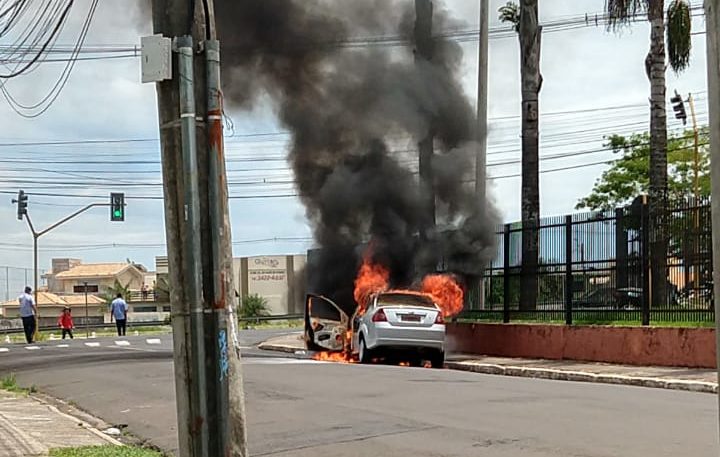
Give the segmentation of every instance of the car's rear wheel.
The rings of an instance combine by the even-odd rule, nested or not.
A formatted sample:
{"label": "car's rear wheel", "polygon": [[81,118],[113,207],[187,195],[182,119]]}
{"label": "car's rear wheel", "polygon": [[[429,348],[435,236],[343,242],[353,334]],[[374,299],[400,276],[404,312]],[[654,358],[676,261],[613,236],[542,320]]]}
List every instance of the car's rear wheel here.
{"label": "car's rear wheel", "polygon": [[445,355],[443,351],[440,351],[434,354],[433,354],[430,360],[432,368],[444,368],[445,362]]}
{"label": "car's rear wheel", "polygon": [[359,347],[358,352],[359,362],[362,364],[367,364],[371,362],[372,358],[372,352],[367,348],[364,337],[362,334],[359,337]]}

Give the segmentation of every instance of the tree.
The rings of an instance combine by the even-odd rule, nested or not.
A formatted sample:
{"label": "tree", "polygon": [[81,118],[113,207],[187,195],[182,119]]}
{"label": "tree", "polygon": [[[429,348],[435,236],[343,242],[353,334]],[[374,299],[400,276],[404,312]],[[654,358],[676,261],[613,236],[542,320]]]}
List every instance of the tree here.
{"label": "tree", "polygon": [[538,0],[521,0],[519,5],[513,2],[509,2],[499,9],[501,21],[511,23],[518,34],[520,46],[521,71],[522,119],[522,174],[521,197],[521,214],[523,227],[522,238],[522,265],[520,306],[521,310],[531,310],[536,308],[538,289],[537,275],[540,214],[539,178],[539,94],[542,84],[542,77],[540,71],[540,55],[542,27],[538,25]]}
{"label": "tree", "polygon": [[[618,135],[610,136],[605,146],[621,156],[598,179],[589,195],[579,200],[576,209],[589,209],[595,211],[604,211],[628,205],[638,196],[649,192],[650,133],[643,133],[626,137]],[[668,200],[679,201],[694,193],[694,134],[691,129],[668,138],[668,153],[667,158],[668,166]],[[700,197],[710,196],[710,177],[709,134],[707,128],[699,131],[699,177]]]}
{"label": "tree", "polygon": [[[652,283],[653,300],[662,303],[666,302],[665,280],[667,241],[663,231],[666,200],[668,195],[667,166],[666,74],[665,32],[666,28],[664,13],[665,0],[606,0],[606,9],[609,16],[609,27],[613,29],[631,23],[641,13],[647,13],[647,18],[650,24],[650,49],[645,60],[645,70],[651,86],[650,107],[651,112],[650,131],[649,200],[649,212],[651,231],[654,235],[650,242],[650,251],[652,270]],[[670,64],[676,73],[688,68],[691,43],[691,18],[689,5],[686,0],[672,0],[667,11],[667,42]]]}
{"label": "tree", "polygon": [[117,278],[112,286],[108,287],[104,293],[102,294],[102,298],[109,303],[116,298],[117,294],[121,294],[126,300],[130,300],[130,283],[123,285]]}

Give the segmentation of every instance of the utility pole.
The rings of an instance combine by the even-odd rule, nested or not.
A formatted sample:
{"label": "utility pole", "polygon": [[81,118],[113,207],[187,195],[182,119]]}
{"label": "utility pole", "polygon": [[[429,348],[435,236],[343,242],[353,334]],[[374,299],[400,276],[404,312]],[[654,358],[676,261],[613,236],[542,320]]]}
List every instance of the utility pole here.
{"label": "utility pole", "polygon": [[[424,188],[427,200],[423,217],[423,225],[420,236],[425,236],[427,230],[434,229],[436,221],[435,194],[433,181],[432,162],[434,151],[434,127],[430,118],[429,130],[427,136],[418,143],[419,156],[419,171],[420,181]],[[415,61],[418,66],[429,65],[434,55],[434,43],[432,35],[433,9],[433,0],[415,0],[416,21],[415,26]]]}
{"label": "utility pole", "polygon": [[166,233],[173,332],[176,399],[180,457],[230,456],[247,457],[245,415],[235,297],[227,292],[232,290],[232,257],[226,174],[222,134],[222,102],[220,78],[220,46],[216,38],[213,0],[152,0],[154,33],[172,42],[172,75],[156,79],[162,159]]}
{"label": "utility pole", "polygon": [[84,287],[85,309],[85,321],[86,339],[89,339],[89,324],[88,319],[89,321],[88,299],[88,283],[84,281]]}
{"label": "utility pole", "polygon": [[[720,238],[720,187],[720,0],[705,0],[706,37],[708,80],[710,145],[712,196],[711,202],[712,206],[712,229],[713,264],[717,267],[713,268],[714,303],[718,303],[720,296]],[[715,307],[716,335],[716,348],[718,377],[720,381],[720,315]],[[717,395],[720,407],[720,390]],[[720,426],[720,414],[717,422]]]}
{"label": "utility pole", "polygon": [[[477,111],[477,137],[478,149],[476,159],[476,194],[478,203],[484,213],[487,208],[487,196],[486,192],[487,182],[487,143],[488,121],[488,89],[489,69],[488,65],[489,57],[489,0],[480,0],[479,19],[480,28],[479,37],[478,82]],[[480,274],[478,289],[479,293],[478,302],[480,309],[485,309],[485,287],[484,274]]]}
{"label": "utility pole", "polygon": [[477,136],[478,148],[476,162],[476,194],[479,202],[484,207],[486,203],[486,182],[487,178],[486,173],[488,118],[488,76],[489,72],[488,68],[489,52],[489,0],[480,0],[479,23],[480,23],[478,73],[477,118],[477,126],[478,132]]}

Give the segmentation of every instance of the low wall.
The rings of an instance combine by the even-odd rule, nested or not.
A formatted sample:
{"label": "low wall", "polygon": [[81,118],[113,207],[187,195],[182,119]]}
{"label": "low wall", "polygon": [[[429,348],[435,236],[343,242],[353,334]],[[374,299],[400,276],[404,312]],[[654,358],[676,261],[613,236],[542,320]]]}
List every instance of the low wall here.
{"label": "low wall", "polygon": [[635,365],[716,368],[715,330],[711,328],[620,327],[610,326],[576,326],[521,324],[455,324],[447,324],[447,330],[449,349],[455,352],[504,357],[537,358],[556,360],[562,359]]}

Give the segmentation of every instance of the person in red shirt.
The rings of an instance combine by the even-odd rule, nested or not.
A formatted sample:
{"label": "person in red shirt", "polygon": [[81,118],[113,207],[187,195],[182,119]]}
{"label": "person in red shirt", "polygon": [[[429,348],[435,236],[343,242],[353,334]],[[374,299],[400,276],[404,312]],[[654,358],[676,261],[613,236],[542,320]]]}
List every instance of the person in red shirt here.
{"label": "person in red shirt", "polygon": [[62,314],[58,317],[58,324],[62,331],[62,339],[64,340],[67,334],[71,338],[69,339],[73,339],[73,335],[72,330],[74,329],[74,325],[73,320],[71,315],[71,311],[70,307],[65,307]]}

